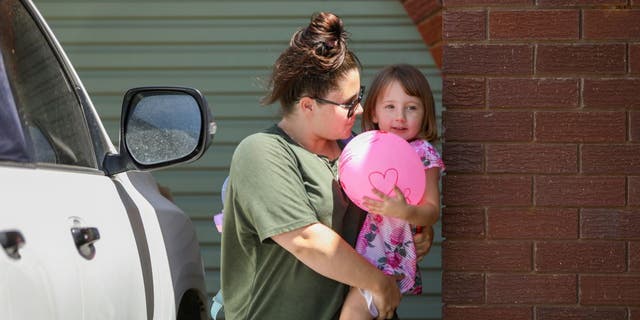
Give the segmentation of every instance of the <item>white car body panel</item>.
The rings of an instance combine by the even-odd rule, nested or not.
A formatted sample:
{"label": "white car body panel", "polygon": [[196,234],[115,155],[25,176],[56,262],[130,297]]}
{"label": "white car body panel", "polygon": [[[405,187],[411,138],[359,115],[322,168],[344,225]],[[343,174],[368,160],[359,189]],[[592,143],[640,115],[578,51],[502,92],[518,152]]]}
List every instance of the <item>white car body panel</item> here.
{"label": "white car body panel", "polygon": [[[22,20],[4,19],[17,25],[26,21],[32,24],[28,47],[11,46],[11,40],[20,39],[7,24],[2,31],[0,45],[0,58],[12,57],[17,51],[21,59],[0,59],[0,111],[9,110],[21,115],[19,126],[8,125],[10,132],[23,133],[27,140],[32,128],[36,127],[49,144],[64,149],[70,141],[89,141],[72,146],[86,151],[96,158],[81,163],[66,164],[56,153],[54,158],[36,159],[34,150],[43,146],[31,142],[24,152],[30,156],[20,159],[2,158],[4,149],[0,148],[0,236],[4,253],[0,252],[0,320],[47,319],[208,319],[208,301],[204,280],[204,268],[194,228],[188,216],[179,208],[160,194],[156,182],[150,173],[137,170],[153,170],[198,159],[205,151],[211,138],[208,107],[202,95],[196,89],[169,87],[139,88],[126,93],[144,100],[145,94],[156,97],[181,95],[194,98],[199,113],[181,113],[201,121],[199,136],[192,152],[147,165],[135,162],[122,137],[119,148],[112,144],[80,79],[48,26],[29,0],[6,0],[0,19],[13,16],[6,10],[11,6]],[[54,93],[71,97],[72,103],[43,105],[38,110],[57,115],[54,122],[43,118],[36,122],[24,117],[23,112],[34,112],[25,101],[11,96],[19,89],[25,94],[46,98],[48,88],[54,83],[70,89]],[[17,60],[31,63],[32,46],[50,49],[54,59],[40,59],[38,67],[58,69],[63,76],[58,82],[25,76],[16,81],[16,74],[23,75],[15,65]],[[71,228],[93,228],[100,236],[93,244],[94,255],[80,254]],[[55,141],[56,135],[48,135],[46,129],[87,127],[85,131],[65,137],[68,141]],[[5,235],[18,232],[25,241],[17,250],[19,257],[11,256],[16,247],[7,241]],[[68,108],[74,108],[80,115],[66,122]],[[137,102],[123,103],[123,113],[136,108]],[[0,147],[3,141],[18,141],[0,131]],[[32,80],[41,82],[31,86],[20,86]],[[154,127],[159,134],[166,128],[176,129],[168,124],[168,128]],[[0,125],[9,120],[0,117]]]}
{"label": "white car body panel", "polygon": [[[1,168],[3,178],[12,183],[0,183],[0,194],[10,195],[3,200],[3,209],[13,213],[8,217],[3,217],[3,228],[19,229],[27,242],[20,251],[22,256],[21,262],[33,265],[33,269],[41,268],[39,280],[33,282],[35,286],[24,293],[51,292],[52,300],[49,309],[53,311],[47,318],[57,314],[59,319],[83,318],[88,319],[144,319],[146,313],[142,271],[136,247],[130,245],[135,242],[126,211],[111,178],[102,175],[52,169],[12,168]],[[100,238],[95,244],[96,254],[92,260],[87,260],[79,254],[72,237],[70,228],[77,223],[84,227],[99,226]],[[69,296],[69,292],[76,292],[77,299],[60,300],[55,297]],[[23,299],[13,305],[34,303],[32,299]],[[16,314],[14,319],[28,319],[32,317]],[[50,288],[40,288],[37,283],[52,284]],[[73,314],[65,314],[66,310],[77,309]],[[45,300],[36,300],[38,309]],[[38,262],[39,257],[45,257],[46,263]],[[9,290],[19,288],[21,284],[17,284]],[[15,310],[31,310],[23,307]]]}
{"label": "white car body panel", "polygon": [[[164,301],[176,301],[174,294],[169,261],[162,233],[154,207],[136,189],[129,179],[129,175],[135,175],[136,173],[130,173],[117,174],[117,180],[122,183],[127,190],[132,190],[129,194],[138,207],[146,231],[150,254],[152,258],[154,295],[153,299],[155,302],[153,311],[154,319],[176,319],[177,307],[175,304],[165,303],[156,303]],[[148,179],[154,183],[155,182],[150,175],[144,175]]]}

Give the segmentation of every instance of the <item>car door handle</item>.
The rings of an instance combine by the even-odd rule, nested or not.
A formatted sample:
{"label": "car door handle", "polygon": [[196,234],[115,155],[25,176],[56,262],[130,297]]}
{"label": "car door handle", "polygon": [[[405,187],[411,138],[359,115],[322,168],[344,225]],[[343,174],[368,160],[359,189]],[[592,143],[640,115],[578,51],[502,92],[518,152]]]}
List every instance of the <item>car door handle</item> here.
{"label": "car door handle", "polygon": [[26,242],[21,232],[16,230],[9,230],[0,232],[0,243],[7,254],[11,258],[16,260],[22,258],[19,252],[20,248],[22,248]]}
{"label": "car door handle", "polygon": [[100,239],[100,235],[98,229],[94,227],[72,227],[71,232],[76,246],[80,255],[89,260],[91,260],[95,255],[96,250],[94,244],[98,240]]}

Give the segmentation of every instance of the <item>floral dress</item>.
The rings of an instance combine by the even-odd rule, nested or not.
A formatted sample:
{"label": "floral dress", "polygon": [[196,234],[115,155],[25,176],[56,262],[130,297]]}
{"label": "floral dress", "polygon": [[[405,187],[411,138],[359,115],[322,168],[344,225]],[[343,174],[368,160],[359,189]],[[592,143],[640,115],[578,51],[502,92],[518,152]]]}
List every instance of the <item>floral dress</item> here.
{"label": "floral dress", "polygon": [[[422,294],[422,283],[420,273],[417,265],[416,252],[412,237],[417,229],[404,220],[370,213],[366,217],[356,243],[356,250],[371,263],[388,275],[405,274],[404,278],[398,282],[401,292],[408,294]],[[443,173],[445,167],[440,155],[436,149],[428,142],[424,140],[415,140],[409,143],[419,155],[424,165],[425,170],[438,166]]]}

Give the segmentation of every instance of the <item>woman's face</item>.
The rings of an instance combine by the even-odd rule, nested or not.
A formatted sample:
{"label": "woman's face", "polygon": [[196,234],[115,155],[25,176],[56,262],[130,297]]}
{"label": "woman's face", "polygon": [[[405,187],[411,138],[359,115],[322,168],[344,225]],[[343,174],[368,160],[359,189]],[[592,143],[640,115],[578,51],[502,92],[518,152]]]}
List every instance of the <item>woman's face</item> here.
{"label": "woman's face", "polygon": [[[345,139],[351,136],[351,132],[356,120],[356,116],[362,113],[363,109],[359,103],[350,118],[348,116],[349,110],[340,106],[314,99],[314,107],[317,111],[312,119],[312,129],[317,136],[329,140],[334,140]],[[360,92],[360,75],[358,69],[353,69],[337,82],[339,89],[329,91],[327,95],[323,97],[317,97],[325,100],[347,105],[352,103],[358,96]]]}

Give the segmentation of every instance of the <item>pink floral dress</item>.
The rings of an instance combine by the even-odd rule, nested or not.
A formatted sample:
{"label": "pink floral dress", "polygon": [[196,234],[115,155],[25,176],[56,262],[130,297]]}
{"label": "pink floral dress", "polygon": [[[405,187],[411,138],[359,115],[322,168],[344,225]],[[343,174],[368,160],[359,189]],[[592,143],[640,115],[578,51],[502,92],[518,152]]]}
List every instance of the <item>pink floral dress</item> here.
{"label": "pink floral dress", "polygon": [[[422,283],[420,273],[417,265],[416,252],[413,239],[416,229],[404,220],[368,213],[356,242],[356,250],[374,265],[388,275],[402,274],[406,275],[398,284],[402,293],[411,294],[420,294],[422,290]],[[438,166],[443,173],[445,166],[438,151],[428,142],[424,140],[415,140],[410,143],[423,161],[425,170]]]}

